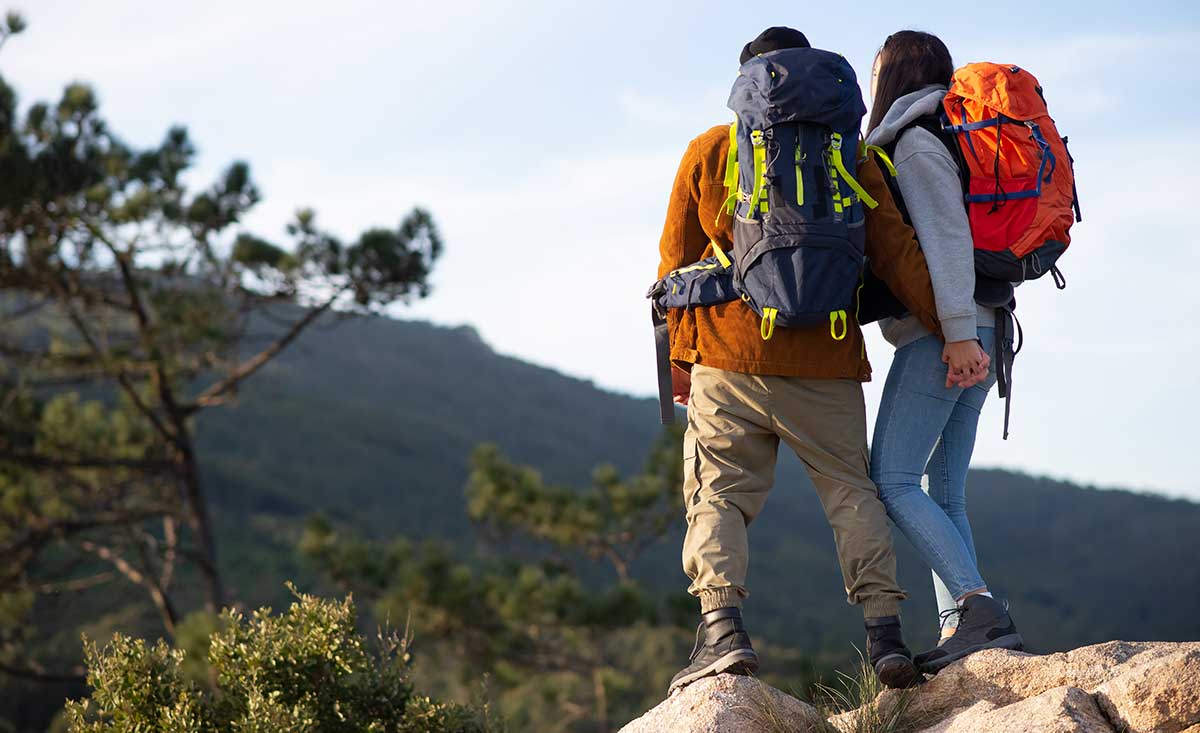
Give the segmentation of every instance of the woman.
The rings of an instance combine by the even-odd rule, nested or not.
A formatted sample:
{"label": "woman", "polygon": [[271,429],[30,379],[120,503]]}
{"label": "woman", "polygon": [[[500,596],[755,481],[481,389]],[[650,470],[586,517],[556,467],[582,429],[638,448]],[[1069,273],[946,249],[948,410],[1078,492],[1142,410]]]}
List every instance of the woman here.
{"label": "woman", "polygon": [[[927,260],[945,343],[910,316],[881,321],[883,334],[897,349],[884,391],[872,446],[871,471],[890,516],[934,570],[934,583],[942,619],[942,638],[937,648],[914,659],[925,672],[936,672],[953,661],[983,648],[1022,649],[1022,641],[1004,605],[993,599],[978,569],[970,525],[965,510],[966,480],[981,409],[996,378],[988,357],[995,343],[994,310],[976,304],[973,242],[956,161],[938,135],[922,125],[937,117],[954,70],[949,50],[936,36],[914,31],[902,31],[887,38],[876,57],[872,83],[873,107],[866,142],[892,151],[899,190]],[[930,492],[922,491],[921,478],[928,471]]]}

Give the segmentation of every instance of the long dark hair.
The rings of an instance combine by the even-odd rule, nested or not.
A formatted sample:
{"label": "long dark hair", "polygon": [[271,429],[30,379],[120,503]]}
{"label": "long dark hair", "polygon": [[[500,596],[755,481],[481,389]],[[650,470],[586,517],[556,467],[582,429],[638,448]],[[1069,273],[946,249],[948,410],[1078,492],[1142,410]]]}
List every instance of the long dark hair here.
{"label": "long dark hair", "polygon": [[903,30],[888,36],[876,55],[879,71],[868,128],[868,133],[878,127],[896,100],[903,96],[933,84],[949,85],[954,69],[951,54],[943,42],[936,36],[921,31]]}

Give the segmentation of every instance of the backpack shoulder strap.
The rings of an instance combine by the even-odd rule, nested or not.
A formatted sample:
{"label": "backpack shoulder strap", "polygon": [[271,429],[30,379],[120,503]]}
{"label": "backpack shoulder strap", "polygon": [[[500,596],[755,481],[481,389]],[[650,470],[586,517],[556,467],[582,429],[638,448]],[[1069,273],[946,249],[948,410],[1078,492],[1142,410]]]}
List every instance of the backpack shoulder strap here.
{"label": "backpack shoulder strap", "polygon": [[898,186],[895,181],[895,169],[890,164],[895,157],[896,148],[900,137],[911,128],[919,127],[931,133],[942,143],[958,167],[960,182],[964,196],[969,189],[969,170],[955,135],[943,127],[944,120],[941,114],[924,116],[913,121],[899,132],[893,140],[881,147],[889,158],[885,177],[892,195],[906,222],[911,225],[911,221]]}
{"label": "backpack shoulder strap", "polygon": [[998,396],[1005,400],[1005,407],[1003,429],[1003,439],[1007,440],[1009,435],[1012,395],[1012,371],[1015,358],[1023,346],[1023,331],[1020,323],[1015,314],[1015,298],[1010,304],[996,308],[995,350],[993,358],[997,376]]}
{"label": "backpack shoulder strap", "polygon": [[934,136],[944,147],[959,169],[959,181],[962,186],[962,192],[966,193],[971,174],[971,170],[967,168],[966,158],[962,157],[962,150],[959,145],[959,141],[955,134],[944,127],[947,121],[942,114],[930,114],[914,120],[898,134],[889,146],[894,158],[896,143],[900,141],[900,136],[914,127],[918,127]]}
{"label": "backpack shoulder strap", "polygon": [[652,303],[652,321],[655,341],[656,361],[656,368],[660,415],[660,420],[663,425],[673,425],[675,421],[670,353],[670,336],[668,323],[663,312],[656,305]]}
{"label": "backpack shoulder strap", "polygon": [[919,118],[909,125],[905,130],[915,127],[919,127],[929,132],[933,135],[946,147],[948,151],[957,158],[956,151],[959,151],[958,145],[953,133],[944,129],[942,116],[939,114],[935,115],[929,115]]}
{"label": "backpack shoulder strap", "polygon": [[946,120],[942,114],[924,116],[913,122],[909,127],[919,127],[929,132],[941,142],[958,167],[961,186],[964,194],[969,190],[969,170],[955,134],[945,129]]}

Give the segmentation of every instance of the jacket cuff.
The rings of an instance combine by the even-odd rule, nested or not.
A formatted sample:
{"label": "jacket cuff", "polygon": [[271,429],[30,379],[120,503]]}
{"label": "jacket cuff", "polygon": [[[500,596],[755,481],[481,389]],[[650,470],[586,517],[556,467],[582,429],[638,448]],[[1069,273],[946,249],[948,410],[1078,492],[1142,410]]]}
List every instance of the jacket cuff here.
{"label": "jacket cuff", "polygon": [[977,319],[975,313],[967,315],[941,319],[942,330],[944,338],[947,343],[974,340],[978,338]]}

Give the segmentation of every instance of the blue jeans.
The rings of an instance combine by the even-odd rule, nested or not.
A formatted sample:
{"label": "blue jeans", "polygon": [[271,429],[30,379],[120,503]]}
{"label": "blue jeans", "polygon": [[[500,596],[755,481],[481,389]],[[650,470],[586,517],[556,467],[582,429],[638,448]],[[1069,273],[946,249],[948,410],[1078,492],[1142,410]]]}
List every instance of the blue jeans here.
{"label": "blue jeans", "polygon": [[[994,363],[986,381],[967,389],[944,387],[948,368],[941,360],[943,343],[932,334],[898,349],[887,378],[871,447],[871,473],[889,515],[932,569],[939,611],[953,610],[959,597],[987,586],[978,570],[973,537],[966,511],[966,478],[975,443],[978,420],[988,392],[996,380]],[[977,334],[989,356],[994,352],[995,328],[980,328]],[[928,472],[929,492],[922,490],[921,477]]]}

